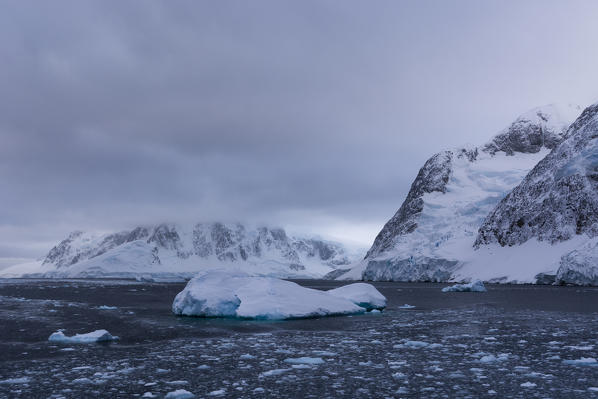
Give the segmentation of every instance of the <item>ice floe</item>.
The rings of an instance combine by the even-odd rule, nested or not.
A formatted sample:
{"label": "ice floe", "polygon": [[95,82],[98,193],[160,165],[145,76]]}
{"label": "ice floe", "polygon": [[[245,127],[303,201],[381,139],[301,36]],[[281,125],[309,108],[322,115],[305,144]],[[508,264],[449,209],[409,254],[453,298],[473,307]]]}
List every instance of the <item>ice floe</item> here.
{"label": "ice floe", "polygon": [[324,362],[323,358],[317,357],[300,357],[298,358],[288,358],[284,360],[285,363],[294,364],[301,364],[314,365],[323,364]]}
{"label": "ice floe", "polygon": [[184,389],[180,389],[173,391],[166,394],[165,398],[168,399],[190,399],[195,397],[196,396],[192,393]]}
{"label": "ice floe", "polygon": [[101,329],[103,330],[97,330],[89,333],[83,334],[76,334],[73,336],[66,336],[62,330],[55,332],[49,336],[48,341],[52,342],[61,343],[84,343],[103,342],[117,340],[119,337],[111,335],[107,330]]}
{"label": "ice floe", "polygon": [[472,282],[465,284],[456,284],[452,286],[446,287],[442,289],[442,292],[485,292],[487,291],[482,281],[480,280],[476,280]]}
{"label": "ice floe", "polygon": [[253,277],[241,273],[219,272],[210,272],[191,279],[185,288],[176,297],[172,306],[173,312],[178,315],[206,317],[232,317],[273,320],[356,314],[363,313],[371,309],[383,308],[387,301],[373,286],[363,283],[358,283],[328,291],[306,288],[292,282],[270,277]]}
{"label": "ice floe", "polygon": [[594,367],[598,366],[598,362],[595,358],[587,357],[581,357],[580,359],[570,360],[563,360],[564,364],[580,366],[594,366]]}

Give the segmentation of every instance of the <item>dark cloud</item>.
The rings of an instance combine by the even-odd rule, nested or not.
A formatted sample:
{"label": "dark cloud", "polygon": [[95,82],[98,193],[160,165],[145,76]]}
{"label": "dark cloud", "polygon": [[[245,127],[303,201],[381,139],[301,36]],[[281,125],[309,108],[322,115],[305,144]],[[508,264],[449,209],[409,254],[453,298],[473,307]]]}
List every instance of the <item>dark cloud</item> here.
{"label": "dark cloud", "polygon": [[0,72],[0,242],[0,259],[39,256],[43,248],[72,229],[113,229],[146,222],[183,219],[264,221],[366,242],[400,204],[418,168],[434,151],[468,142],[481,143],[519,114],[531,107],[555,101],[575,101],[585,105],[594,99],[598,54],[595,49],[597,7],[595,2],[418,2],[332,2],[240,1],[208,2],[59,1],[31,4],[15,1],[0,2],[0,47],[3,63]]}

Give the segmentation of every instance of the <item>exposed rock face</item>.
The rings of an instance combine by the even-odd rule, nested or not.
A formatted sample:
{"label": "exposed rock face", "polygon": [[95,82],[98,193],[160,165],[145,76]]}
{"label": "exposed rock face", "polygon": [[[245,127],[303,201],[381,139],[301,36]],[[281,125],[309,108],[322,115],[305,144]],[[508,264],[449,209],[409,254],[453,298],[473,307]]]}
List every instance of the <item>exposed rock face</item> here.
{"label": "exposed rock face", "polygon": [[480,225],[500,200],[505,197],[548,152],[564,139],[568,127],[579,112],[579,107],[574,106],[566,107],[547,106],[532,110],[518,118],[507,128],[482,147],[464,148],[440,152],[428,160],[420,170],[405,200],[397,212],[386,224],[377,236],[371,248],[364,259],[362,278],[369,280],[421,281],[448,281],[459,266],[464,252],[471,252]]}
{"label": "exposed rock face", "polygon": [[417,219],[423,210],[424,202],[422,197],[425,193],[440,192],[444,193],[451,173],[453,155],[453,151],[444,151],[433,156],[428,160],[420,170],[416,178],[411,187],[406,199],[396,213],[385,225],[376,238],[372,246],[366,255],[366,259],[374,257],[387,250],[392,247],[394,238],[399,235],[404,235],[413,232],[417,227]]}
{"label": "exposed rock face", "polygon": [[567,116],[573,107],[574,115],[571,117],[576,117],[581,111],[580,107],[575,106],[562,109],[553,105],[543,107],[534,109],[519,117],[504,131],[493,138],[493,140],[484,146],[483,150],[492,154],[502,151],[509,155],[512,155],[517,152],[522,153],[535,153],[540,151],[544,147],[550,149],[555,148],[564,138],[570,122],[572,118]]}
{"label": "exposed rock face", "polygon": [[129,232],[128,231],[105,235],[98,241],[94,240],[88,235],[80,231],[72,232],[67,238],[51,249],[42,264],[52,264],[59,268],[70,266],[80,261],[98,256],[116,247],[132,241],[148,238],[149,234],[148,228],[142,227],[138,227]]}
{"label": "exposed rock face", "polygon": [[[153,267],[159,266],[167,272],[175,272],[180,269],[179,264],[185,264],[184,271],[192,270],[195,264],[213,267],[238,264],[241,268],[247,263],[248,272],[294,276],[321,276],[351,262],[345,248],[339,244],[312,238],[289,237],[284,229],[261,227],[254,230],[248,229],[243,224],[198,223],[188,230],[177,225],[163,224],[151,227],[138,227],[132,230],[101,236],[75,232],[49,251],[41,265],[55,268],[45,274],[55,276],[70,276],[70,270],[78,276],[97,276],[103,273],[114,274],[116,270],[106,271],[106,264],[112,265],[127,264]],[[134,270],[132,274],[144,272],[142,270]],[[265,269],[260,266],[268,264]]]}
{"label": "exposed rock face", "polygon": [[484,244],[497,243],[503,246],[511,246],[521,244],[532,238],[553,243],[569,240],[576,235],[585,234],[590,237],[598,236],[598,104],[587,108],[567,133],[568,138],[534,167],[527,177],[507,196],[498,205],[489,215],[481,226],[475,243],[476,247]]}

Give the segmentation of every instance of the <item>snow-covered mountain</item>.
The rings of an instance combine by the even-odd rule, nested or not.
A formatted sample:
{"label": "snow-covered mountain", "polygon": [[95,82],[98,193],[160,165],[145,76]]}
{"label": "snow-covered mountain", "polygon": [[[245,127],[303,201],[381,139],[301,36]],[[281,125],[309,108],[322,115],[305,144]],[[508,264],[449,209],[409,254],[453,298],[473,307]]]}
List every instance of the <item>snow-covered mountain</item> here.
{"label": "snow-covered mountain", "polygon": [[[439,153],[430,158],[420,170],[402,206],[380,231],[365,258],[340,278],[375,280],[418,281],[446,281],[457,278],[470,279],[461,273],[465,266],[472,264],[474,259],[482,259],[474,247],[479,228],[486,217],[511,190],[520,183],[532,168],[563,140],[571,123],[582,111],[577,105],[562,106],[551,105],[534,109],[520,116],[509,126],[481,147],[460,148]],[[486,266],[480,268],[490,272],[488,280],[504,278],[510,280],[525,281],[529,277],[517,275],[513,278],[510,273],[488,261]]]}
{"label": "snow-covered mountain", "polygon": [[241,224],[199,223],[188,227],[172,224],[162,224],[154,226],[141,226],[129,231],[100,235],[78,232],[71,233],[67,238],[51,249],[44,259],[27,265],[17,265],[2,271],[0,276],[59,277],[130,277],[187,278],[199,271],[219,269],[237,270],[256,275],[283,277],[320,277],[340,267],[349,264],[352,259],[346,249],[340,244],[313,238],[289,237],[284,229],[263,227],[251,229]]}
{"label": "snow-covered mountain", "polygon": [[552,267],[556,272],[557,283],[591,284],[598,286],[598,103],[586,108],[582,114],[571,126],[566,135],[566,139],[553,151],[538,163],[519,185],[500,202],[488,216],[480,227],[475,244],[477,249],[498,244],[503,247],[518,247],[528,242],[540,248],[546,246],[559,248],[551,259]]}

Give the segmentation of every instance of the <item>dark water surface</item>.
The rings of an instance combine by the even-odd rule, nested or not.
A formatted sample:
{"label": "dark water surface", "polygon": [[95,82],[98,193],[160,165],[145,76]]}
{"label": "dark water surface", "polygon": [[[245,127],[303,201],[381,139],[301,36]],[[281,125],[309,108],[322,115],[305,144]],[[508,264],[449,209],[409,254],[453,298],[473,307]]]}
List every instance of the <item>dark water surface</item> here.
{"label": "dark water surface", "polygon": [[[185,285],[102,280],[0,280],[0,398],[26,398],[149,397],[163,397],[169,392],[184,388],[199,397],[261,398],[276,397],[305,398],[484,398],[598,398],[598,364],[587,359],[584,364],[569,361],[598,357],[598,288],[492,285],[486,293],[442,293],[440,284],[373,283],[389,299],[389,308],[381,314],[272,322],[185,318],[173,316],[170,311],[172,299]],[[58,345],[48,342],[48,335],[62,328],[68,336],[104,328],[121,339],[113,344]],[[298,283],[314,288],[327,289],[342,285],[336,282],[307,280]],[[322,358],[323,364],[292,365],[284,360],[299,357]],[[101,305],[117,307],[112,310],[97,309]],[[404,304],[415,305],[408,310],[399,307]]]}

